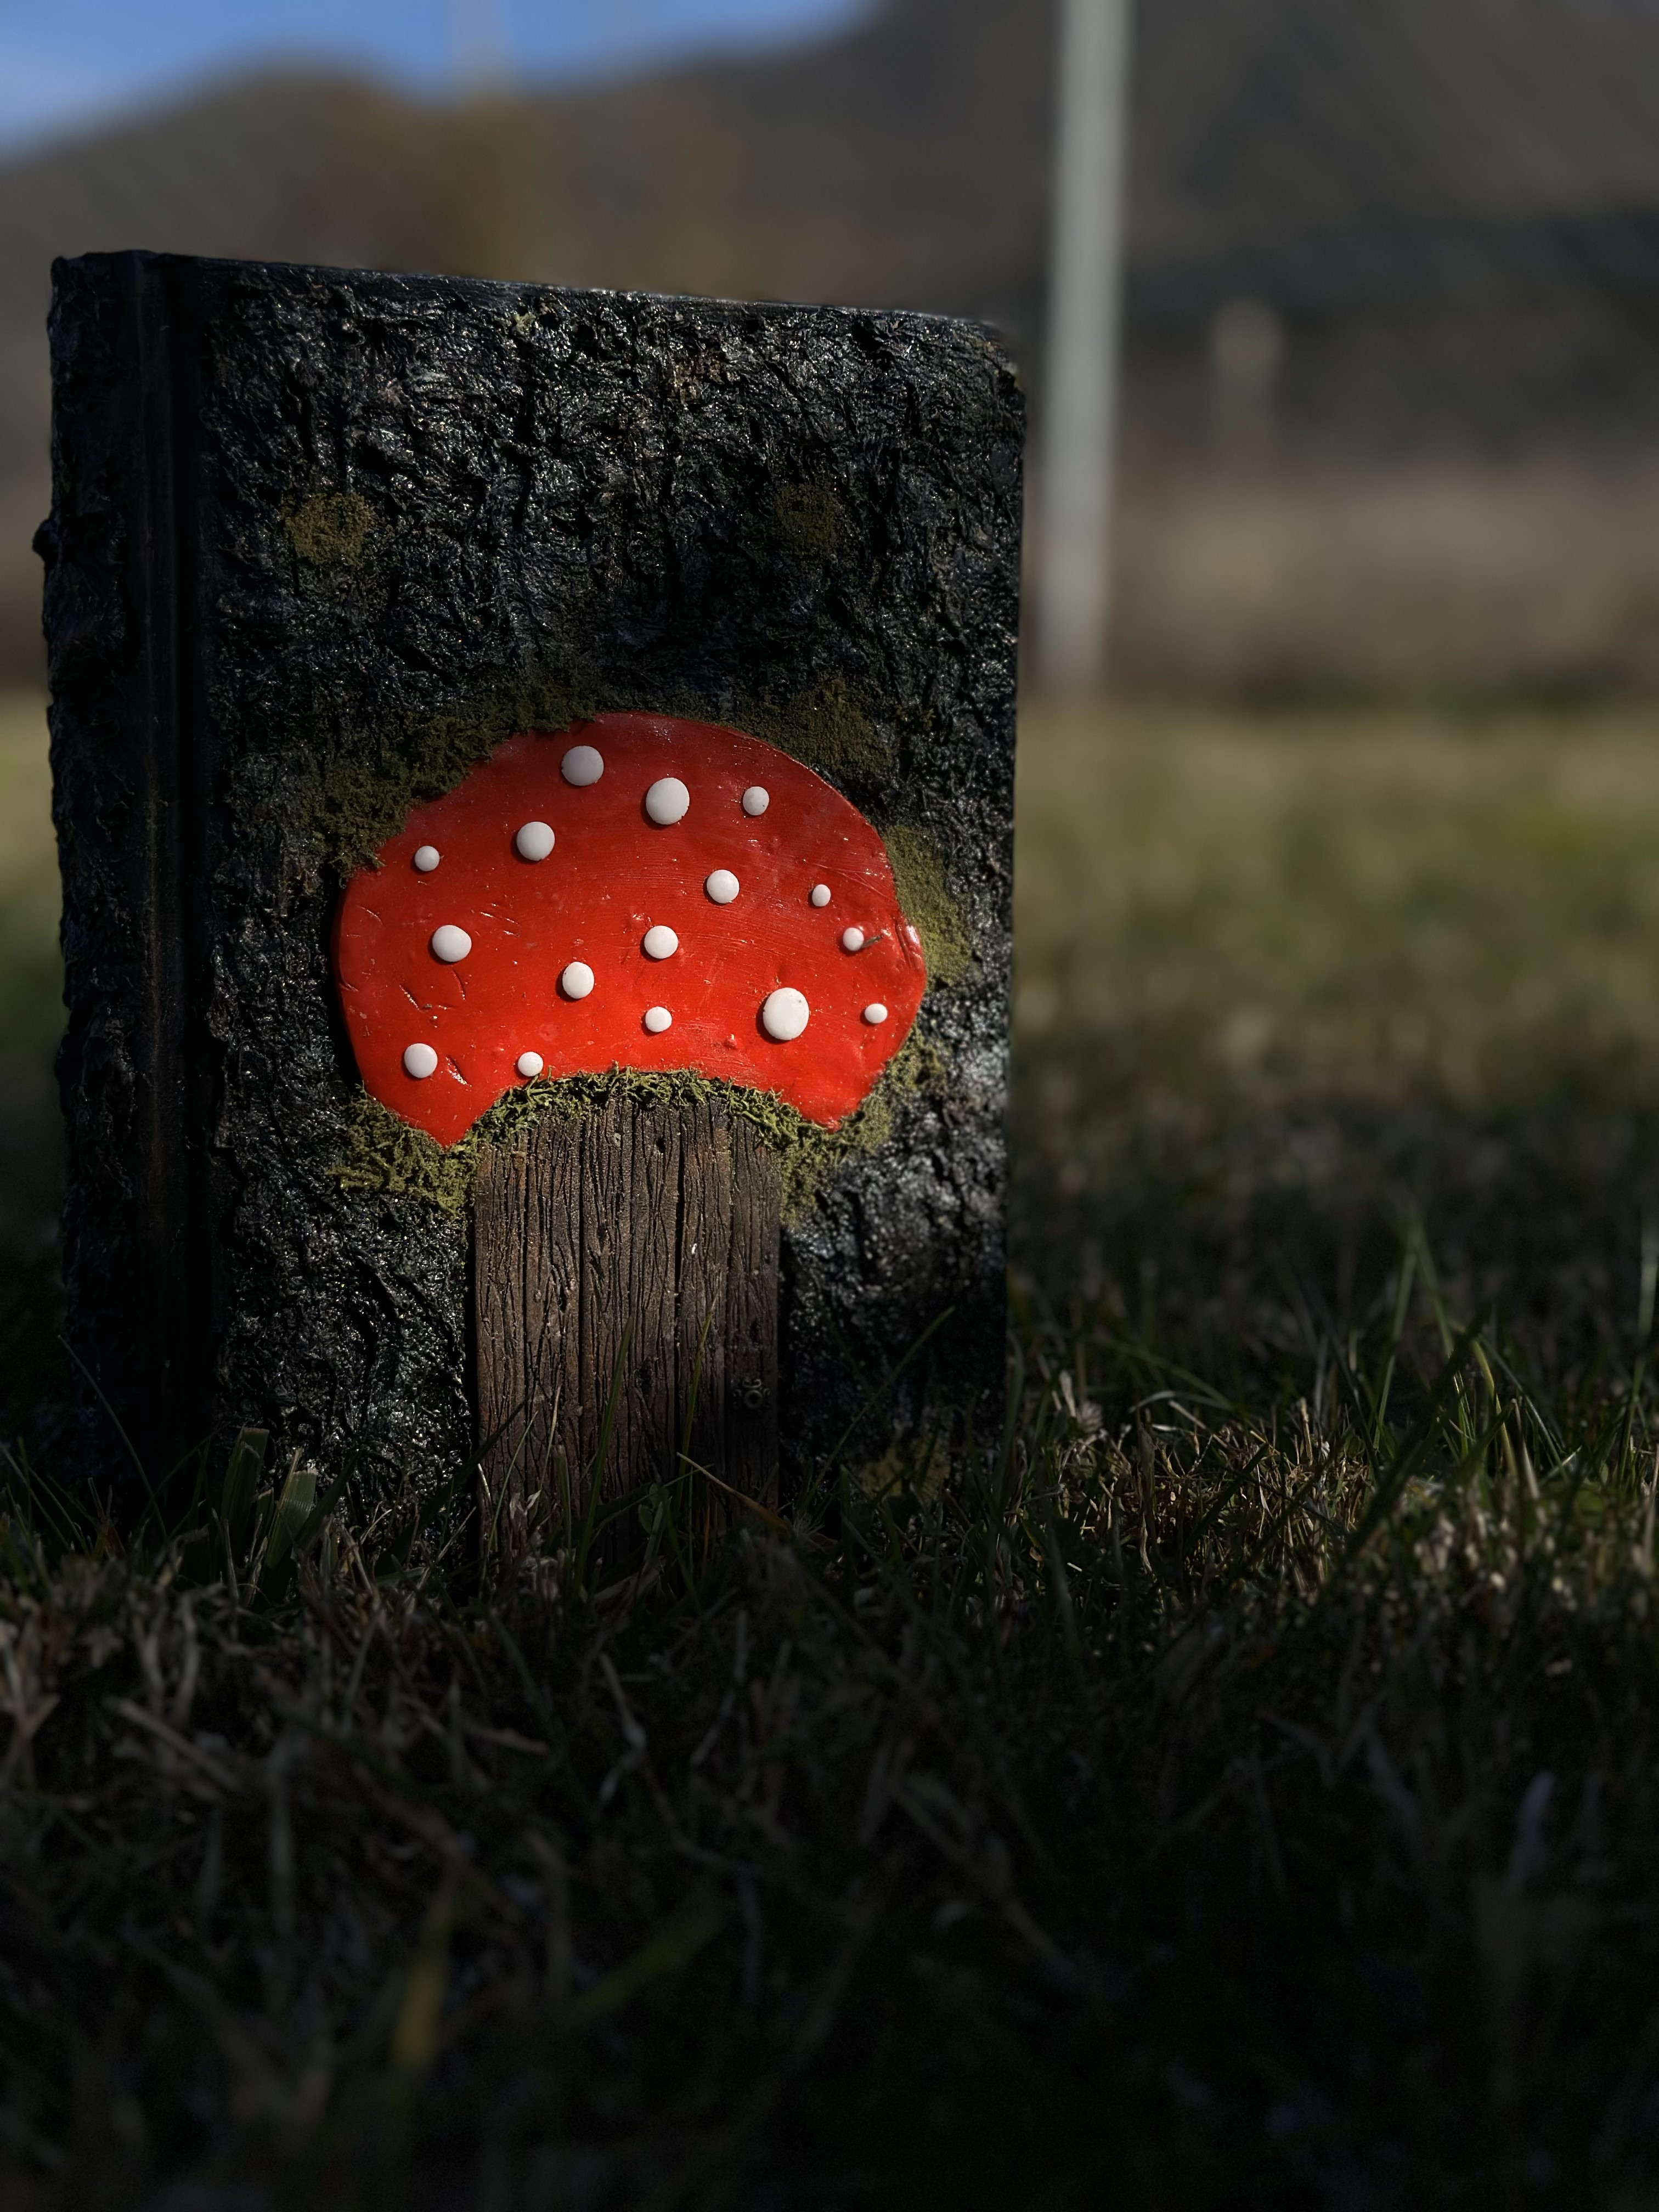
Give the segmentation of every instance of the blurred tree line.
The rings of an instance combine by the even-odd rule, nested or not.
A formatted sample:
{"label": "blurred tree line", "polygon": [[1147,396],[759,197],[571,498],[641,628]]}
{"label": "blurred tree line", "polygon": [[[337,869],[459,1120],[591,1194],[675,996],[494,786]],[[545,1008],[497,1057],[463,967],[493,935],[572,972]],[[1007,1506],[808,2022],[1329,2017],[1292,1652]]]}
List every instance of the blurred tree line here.
{"label": "blurred tree line", "polygon": [[[1631,684],[1659,674],[1659,0],[1139,0],[1135,70],[1119,671],[1164,684]],[[27,542],[46,504],[45,315],[52,255],[122,246],[688,291],[912,305],[998,323],[1026,366],[1040,428],[1054,23],[1051,0],[891,0],[846,35],[781,54],[688,66],[574,90],[500,88],[436,103],[343,76],[259,75],[0,163],[0,671],[26,679],[38,672],[38,573]]]}

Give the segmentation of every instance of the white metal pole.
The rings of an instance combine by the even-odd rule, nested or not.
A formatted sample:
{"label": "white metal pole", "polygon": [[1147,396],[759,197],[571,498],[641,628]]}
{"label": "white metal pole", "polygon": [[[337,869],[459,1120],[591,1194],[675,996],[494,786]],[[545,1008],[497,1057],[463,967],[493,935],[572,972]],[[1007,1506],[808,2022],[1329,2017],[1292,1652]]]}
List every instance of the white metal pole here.
{"label": "white metal pole", "polygon": [[500,0],[450,0],[450,17],[455,79],[461,90],[471,94],[498,89],[507,76],[507,41]]}
{"label": "white metal pole", "polygon": [[1076,690],[1096,685],[1103,674],[1110,604],[1133,0],[1060,0],[1058,115],[1043,453],[1042,459],[1037,619],[1038,675],[1049,688]]}

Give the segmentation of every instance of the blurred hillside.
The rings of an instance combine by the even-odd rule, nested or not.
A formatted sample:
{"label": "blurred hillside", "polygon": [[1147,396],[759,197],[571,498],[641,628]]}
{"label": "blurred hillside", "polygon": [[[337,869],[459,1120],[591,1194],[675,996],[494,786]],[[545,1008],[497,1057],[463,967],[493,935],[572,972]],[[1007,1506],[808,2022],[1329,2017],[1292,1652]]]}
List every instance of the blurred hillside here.
{"label": "blurred hillside", "polygon": [[[1659,678],[1659,0],[1143,0],[1136,75],[1120,665],[1129,677],[1207,684],[1613,683]],[[120,245],[686,290],[903,304],[981,316],[1005,327],[1031,375],[1039,413],[1052,39],[1051,0],[892,0],[867,27],[825,45],[573,91],[495,95],[445,107],[340,77],[261,76],[0,166],[0,667],[33,672],[38,575],[27,542],[46,503],[45,313],[52,256]]]}

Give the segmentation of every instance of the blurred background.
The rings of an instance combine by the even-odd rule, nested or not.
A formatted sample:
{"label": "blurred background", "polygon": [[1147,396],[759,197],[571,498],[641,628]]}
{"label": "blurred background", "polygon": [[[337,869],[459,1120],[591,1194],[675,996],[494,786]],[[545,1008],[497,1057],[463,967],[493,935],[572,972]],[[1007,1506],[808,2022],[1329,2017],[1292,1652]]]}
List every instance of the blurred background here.
{"label": "blurred background", "polygon": [[252,0],[231,12],[189,0],[0,0],[0,1235],[21,1250],[46,1248],[58,1176],[47,1060],[57,1020],[33,530],[48,505],[46,311],[52,257],[121,246],[942,310],[1000,325],[1025,371],[1038,452],[1030,509],[1035,635],[1080,556],[1054,514],[1083,449],[1111,554],[1085,591],[1084,650],[1031,655],[1024,726],[1019,1097],[1022,1253],[1037,1287],[1166,1322],[1192,1359],[1291,1358],[1309,1296],[1364,1305],[1407,1221],[1421,1218],[1449,1276],[1493,1282],[1583,1358],[1638,1297],[1643,1210],[1659,1221],[1652,1099],[1659,1096],[1659,757],[1650,695],[1659,678],[1659,0]]}
{"label": "blurred background", "polygon": [[[1140,686],[1604,686],[1659,674],[1659,6],[1655,0],[1139,0],[1132,64],[1117,673]],[[37,575],[27,540],[46,503],[45,317],[51,257],[113,244],[681,290],[912,306],[990,319],[1010,336],[1042,418],[1057,51],[1048,0],[258,0],[211,13],[191,0],[0,0],[0,631],[9,674],[37,674]]]}

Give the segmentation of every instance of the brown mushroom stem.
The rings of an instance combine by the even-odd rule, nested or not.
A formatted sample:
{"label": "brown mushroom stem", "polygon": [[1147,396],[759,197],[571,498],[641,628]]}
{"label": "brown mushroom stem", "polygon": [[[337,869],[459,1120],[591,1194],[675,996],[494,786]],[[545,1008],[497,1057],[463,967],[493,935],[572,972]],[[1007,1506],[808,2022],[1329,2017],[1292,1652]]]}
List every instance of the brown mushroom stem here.
{"label": "brown mushroom stem", "polygon": [[[474,1195],[474,1305],[485,1542],[514,1557],[538,1524],[586,1524],[596,1474],[600,1485],[594,1524],[628,1494],[685,1477],[704,1531],[728,1518],[730,1492],[769,1504],[776,1498],[781,1173],[755,1127],[713,1096],[659,1104],[618,1096],[577,1120],[544,1119],[513,1146],[490,1149]],[[641,1522],[630,1510],[608,1522],[603,1553],[619,1565],[638,1551]]]}

